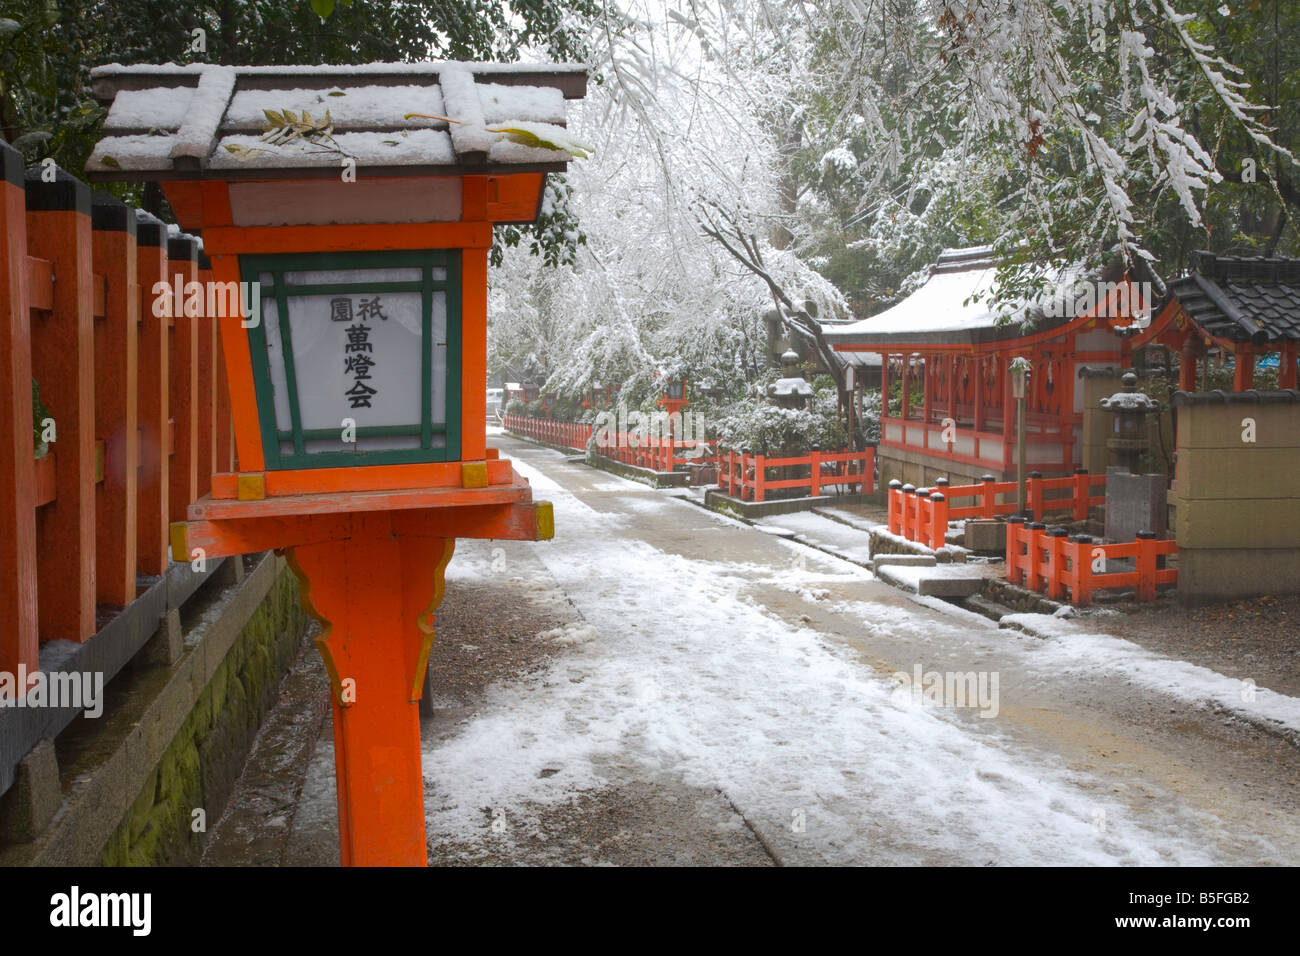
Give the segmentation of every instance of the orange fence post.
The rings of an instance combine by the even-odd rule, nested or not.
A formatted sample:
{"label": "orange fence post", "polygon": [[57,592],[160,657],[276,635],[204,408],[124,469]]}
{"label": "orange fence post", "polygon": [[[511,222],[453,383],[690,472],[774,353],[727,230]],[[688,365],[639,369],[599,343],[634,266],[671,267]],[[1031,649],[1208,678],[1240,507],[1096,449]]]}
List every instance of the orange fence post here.
{"label": "orange fence post", "polygon": [[25,184],[22,154],[0,141],[0,165],[4,174],[0,186],[0,250],[6,264],[0,275],[0,407],[7,408],[0,434],[0,591],[0,670],[16,675],[20,665],[34,673],[38,663],[37,571],[33,557],[36,551],[35,489],[32,474],[34,452],[32,386],[31,327],[27,288],[27,238]]}
{"label": "orange fence post", "polygon": [[1006,524],[1006,571],[1005,578],[1009,583],[1018,584],[1022,579],[1021,549],[1022,543],[1022,531],[1025,520],[1023,516],[1013,515],[1008,518]]}
{"label": "orange fence post", "polygon": [[917,489],[915,497],[915,514],[913,527],[914,533],[913,540],[930,548],[931,516],[930,499],[931,489],[927,487]]}
{"label": "orange fence post", "polygon": [[755,501],[760,502],[764,501],[765,490],[764,486],[765,476],[764,456],[760,454],[754,457],[754,487]]}
{"label": "orange fence post", "polygon": [[32,323],[32,367],[44,403],[54,420],[57,441],[50,445],[55,456],[56,498],[37,512],[38,593],[48,598],[38,601],[41,640],[85,640],[95,632],[95,485],[93,284],[90,189],[60,169],[55,182],[43,182],[39,169],[28,174],[26,196],[29,253],[53,262],[55,283],[52,313]]}
{"label": "orange fence post", "polygon": [[995,516],[996,494],[994,487],[996,479],[993,475],[985,474],[980,478],[983,485],[981,492],[981,518],[992,520]]}
{"label": "orange fence post", "polygon": [[1064,528],[1053,528],[1046,531],[1042,539],[1046,557],[1045,578],[1048,597],[1058,601],[1065,594],[1065,583],[1063,575],[1065,570],[1066,550],[1068,531]]}
{"label": "orange fence post", "polygon": [[1088,605],[1092,603],[1093,585],[1093,578],[1094,542],[1091,536],[1084,534],[1076,535],[1075,554],[1075,572],[1077,580],[1076,592],[1072,595],[1072,603],[1076,605]]}
{"label": "orange fence post", "polygon": [[936,549],[942,547],[946,544],[946,535],[948,524],[948,514],[949,506],[945,496],[941,491],[936,491],[930,495],[931,524],[930,533],[931,547]]}
{"label": "orange fence post", "polygon": [[1153,601],[1156,596],[1156,578],[1157,550],[1156,533],[1149,531],[1137,531],[1136,536],[1137,550],[1135,563],[1138,579],[1136,592],[1138,601]]}
{"label": "orange fence post", "polygon": [[173,298],[161,283],[169,283],[165,226],[158,220],[137,221],[137,265],[140,325],[138,337],[138,396],[139,452],[137,569],[140,574],[157,576],[166,572],[169,554],[168,533],[170,518],[170,318]]}
{"label": "orange fence post", "polygon": [[[946,543],[946,537],[949,507],[947,499],[951,485],[949,479],[945,476],[939,476],[935,481],[931,496],[931,513],[933,521],[935,510],[933,494],[935,491],[941,496],[940,500],[944,502],[943,510],[944,514],[942,527],[937,539],[938,543],[931,546],[935,548],[943,547]],[[933,527],[938,528],[937,523]]]}
{"label": "orange fence post", "polygon": [[888,529],[893,534],[900,534],[902,526],[902,482],[896,478],[890,480],[887,492],[888,516]]}
{"label": "orange fence post", "polygon": [[1045,562],[1043,558],[1044,545],[1046,538],[1046,526],[1041,522],[1027,522],[1028,541],[1026,571],[1026,589],[1034,591],[1043,590],[1046,584],[1046,577],[1044,573]]}
{"label": "orange fence post", "polygon": [[821,460],[820,451],[817,447],[813,447],[810,451],[809,459],[810,463],[810,497],[817,497],[820,493],[820,480]]}
{"label": "orange fence post", "polygon": [[[184,521],[188,507],[198,496],[198,379],[199,317],[181,314],[173,315],[174,327],[169,367],[171,379],[170,406],[174,435],[170,477],[169,512],[171,520]],[[181,299],[184,303],[184,287],[197,278],[197,249],[191,238],[173,237],[168,240],[167,245],[171,282],[181,286]],[[188,555],[173,555],[174,560],[189,560]]]}
{"label": "orange fence post", "polygon": [[1036,522],[1041,522],[1043,515],[1044,507],[1042,477],[1040,472],[1034,471],[1029,473],[1026,480],[1027,500],[1027,508],[1033,515]]}
{"label": "orange fence post", "polygon": [[104,315],[95,322],[94,343],[96,433],[104,443],[104,479],[96,491],[97,601],[122,607],[135,599],[137,567],[136,542],[138,519],[136,511],[139,457],[137,360],[138,356],[139,290],[137,280],[136,218],[133,211],[111,196],[97,193],[92,204],[93,266],[104,282]]}
{"label": "orange fence post", "polygon": [[902,506],[900,534],[908,540],[915,540],[915,527],[914,523],[915,509],[915,486],[906,482],[901,489],[901,500]]}
{"label": "orange fence post", "polygon": [[1086,520],[1089,512],[1090,484],[1088,469],[1078,466],[1074,470],[1075,482],[1074,486],[1073,519],[1078,520]]}

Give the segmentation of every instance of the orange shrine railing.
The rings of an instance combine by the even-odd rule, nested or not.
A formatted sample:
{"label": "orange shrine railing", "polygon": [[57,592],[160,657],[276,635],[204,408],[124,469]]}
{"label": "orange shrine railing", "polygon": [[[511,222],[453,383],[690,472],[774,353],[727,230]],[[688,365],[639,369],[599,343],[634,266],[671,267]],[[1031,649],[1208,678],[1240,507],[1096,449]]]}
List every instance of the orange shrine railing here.
{"label": "orange shrine railing", "polygon": [[535,441],[580,451],[584,451],[592,433],[592,424],[558,422],[545,419],[516,415],[504,415],[503,422],[504,428]]}
{"label": "orange shrine railing", "polygon": [[[993,518],[1018,511],[1016,500],[998,502],[998,495],[1015,496],[1018,490],[1016,481],[999,482],[987,475],[979,484],[951,486],[946,478],[937,478],[934,486],[918,489],[897,479],[892,480],[887,491],[889,531],[932,548],[942,547],[949,522],[969,518]],[[1026,506],[1039,521],[1046,512],[1069,511],[1076,521],[1087,519],[1089,507],[1104,505],[1104,494],[1093,494],[1098,485],[1104,489],[1105,475],[1089,475],[1086,469],[1076,467],[1074,475],[1056,478],[1044,478],[1035,471],[1026,478]],[[956,506],[953,502],[962,499],[973,499],[971,504]],[[1048,493],[1064,491],[1063,495]]]}
{"label": "orange shrine railing", "polygon": [[[717,455],[719,489],[725,490],[728,496],[763,503],[770,491],[778,489],[807,489],[810,497],[818,497],[828,488],[869,493],[875,484],[875,447],[869,447],[860,452],[844,451],[828,453],[814,450],[803,456],[776,458],[721,447]],[[807,470],[807,475],[800,477],[769,477],[769,472],[776,469]]]}
{"label": "orange shrine railing", "polygon": [[[1174,585],[1177,581],[1178,569],[1162,567],[1162,558],[1178,552],[1174,540],[1158,540],[1154,532],[1140,531],[1133,542],[1099,544],[1086,534],[1071,535],[1063,528],[1047,528],[1042,522],[1026,522],[1022,516],[1009,518],[1006,527],[1006,580],[1036,591],[1045,591],[1049,598],[1060,600],[1068,594],[1074,605],[1090,605],[1095,591],[1110,588],[1133,588],[1139,601],[1155,600],[1158,585]],[[1112,572],[1109,562],[1130,559],[1133,566]]]}

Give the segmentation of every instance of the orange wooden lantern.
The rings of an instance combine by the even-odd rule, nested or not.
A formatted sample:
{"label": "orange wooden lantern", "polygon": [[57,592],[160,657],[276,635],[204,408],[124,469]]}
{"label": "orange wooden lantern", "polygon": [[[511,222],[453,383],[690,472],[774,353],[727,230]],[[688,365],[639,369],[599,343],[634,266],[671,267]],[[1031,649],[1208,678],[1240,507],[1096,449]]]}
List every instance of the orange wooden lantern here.
{"label": "orange wooden lantern", "polygon": [[665,380],[663,391],[657,403],[666,410],[669,415],[678,414],[689,402],[686,391],[686,382],[681,379],[674,378]]}
{"label": "orange wooden lantern", "polygon": [[[304,606],[324,625],[318,643],[332,683],[340,835],[344,865],[426,865],[418,709],[447,564],[457,537],[539,540],[553,536],[552,510],[485,440],[487,264],[493,224],[532,222],[538,216],[547,173],[565,170],[569,153],[510,141],[498,128],[554,129],[564,123],[564,101],[585,95],[586,73],[581,68],[429,63],[312,68],[176,66],[105,67],[92,72],[94,91],[112,108],[87,170],[92,179],[158,179],[183,228],[201,234],[216,288],[197,289],[203,313],[219,322],[233,410],[238,469],[212,478],[211,493],[191,505],[187,521],[172,526],[173,559],[212,558],[271,549],[284,550],[300,579]],[[157,289],[185,309],[197,290]]]}

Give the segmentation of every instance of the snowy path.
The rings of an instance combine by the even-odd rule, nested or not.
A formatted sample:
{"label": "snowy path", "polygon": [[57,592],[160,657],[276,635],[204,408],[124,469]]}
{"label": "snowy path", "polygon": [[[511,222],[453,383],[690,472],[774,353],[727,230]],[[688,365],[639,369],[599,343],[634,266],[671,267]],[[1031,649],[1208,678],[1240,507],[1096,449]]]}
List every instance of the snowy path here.
{"label": "snowy path", "polygon": [[[551,543],[523,546],[539,559],[503,571],[543,602],[572,601],[582,619],[549,635],[559,652],[543,678],[493,686],[474,714],[426,745],[430,844],[494,839],[485,814],[526,834],[547,809],[573,802],[576,795],[647,781],[675,781],[692,792],[720,791],[773,856],[785,863],[1132,864],[1295,863],[1300,839],[1295,809],[1295,748],[1125,679],[1122,672],[1065,667],[1046,643],[975,618],[941,614],[876,581],[862,568],[708,512],[667,495],[564,460],[563,455],[502,437],[497,443],[533,483],[536,497],[554,501],[558,536]],[[891,676],[920,671],[975,672],[997,682],[997,699],[966,708],[921,704]],[[501,572],[505,553],[479,546],[460,551],[448,570],[448,586]]]}

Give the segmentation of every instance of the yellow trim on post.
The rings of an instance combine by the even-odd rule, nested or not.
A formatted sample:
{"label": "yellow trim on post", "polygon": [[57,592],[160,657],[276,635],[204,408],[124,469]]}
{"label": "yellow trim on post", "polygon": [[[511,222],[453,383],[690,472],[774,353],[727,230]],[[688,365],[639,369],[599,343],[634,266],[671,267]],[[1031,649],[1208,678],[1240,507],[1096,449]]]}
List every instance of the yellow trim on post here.
{"label": "yellow trim on post", "polygon": [[172,559],[176,561],[190,561],[190,555],[188,545],[188,526],[186,522],[172,522],[169,527],[169,541],[172,553]]}
{"label": "yellow trim on post", "polygon": [[474,462],[463,462],[461,467],[463,488],[486,488],[488,484],[488,474],[485,460]]}
{"label": "yellow trim on post", "polygon": [[237,501],[252,501],[263,500],[266,496],[266,482],[264,473],[240,473],[237,477]]}
{"label": "yellow trim on post", "polygon": [[422,696],[424,679],[435,636],[434,615],[443,600],[445,589],[445,569],[453,554],[456,538],[446,538],[444,552],[435,571],[435,590],[432,601],[416,620],[416,626],[424,635],[417,658],[414,679],[409,698],[410,702],[419,702]]}
{"label": "yellow trim on post", "polygon": [[537,540],[553,540],[555,530],[553,508],[552,502],[547,501],[540,501],[536,503],[535,513],[537,536]]}
{"label": "yellow trim on post", "polygon": [[304,611],[321,624],[321,631],[313,641],[322,658],[330,682],[332,699],[342,708],[348,708],[353,702],[346,699],[343,693],[341,678],[328,641],[333,632],[333,624],[316,610],[310,599],[311,582],[299,565],[293,547],[285,551],[287,565],[299,582],[299,602]]}

